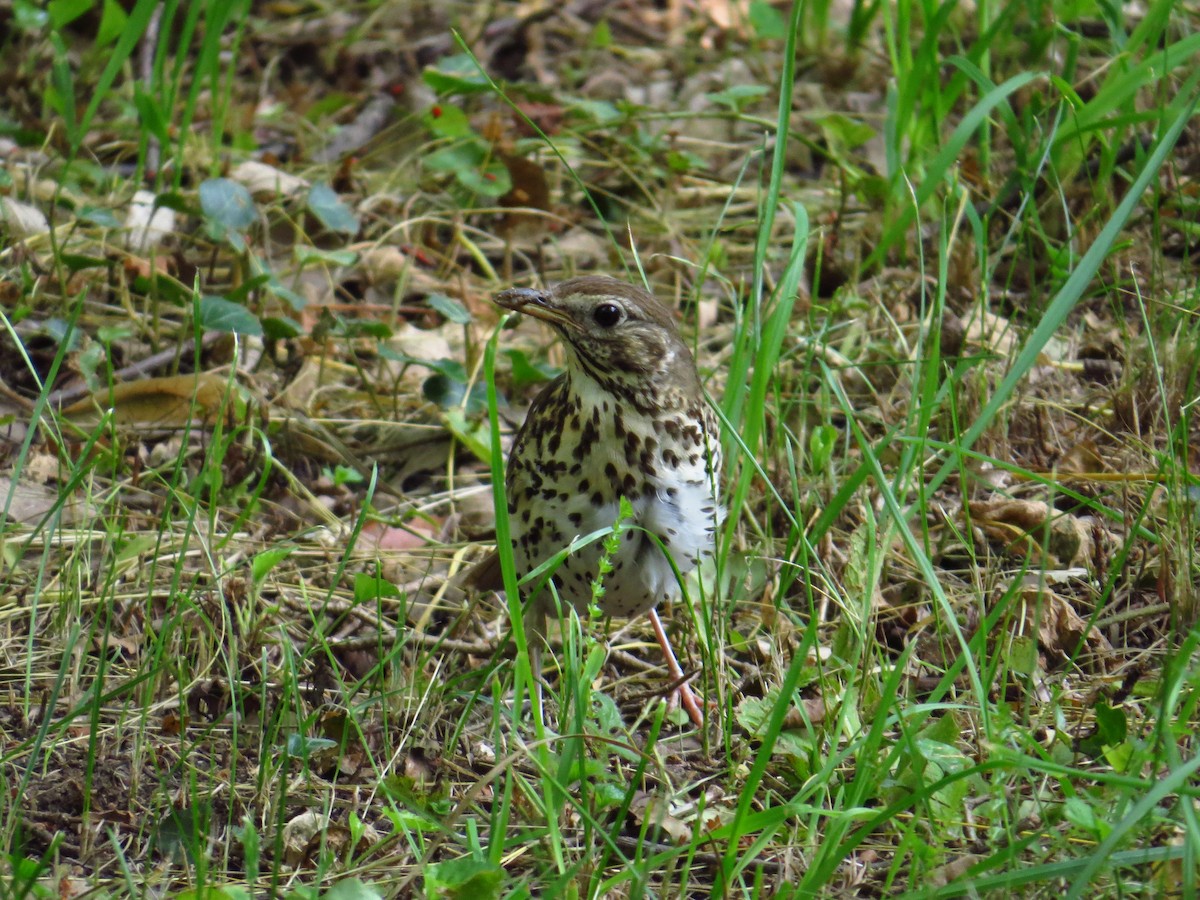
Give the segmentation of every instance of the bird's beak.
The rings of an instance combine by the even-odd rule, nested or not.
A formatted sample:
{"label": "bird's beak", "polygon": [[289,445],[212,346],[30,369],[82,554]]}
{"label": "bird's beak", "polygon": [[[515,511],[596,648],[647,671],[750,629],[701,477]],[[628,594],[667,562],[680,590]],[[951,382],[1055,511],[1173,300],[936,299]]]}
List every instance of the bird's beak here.
{"label": "bird's beak", "polygon": [[512,311],[524,313],[553,325],[570,326],[574,323],[565,313],[551,305],[551,296],[549,292],[528,288],[511,288],[496,295],[494,302],[501,307]]}

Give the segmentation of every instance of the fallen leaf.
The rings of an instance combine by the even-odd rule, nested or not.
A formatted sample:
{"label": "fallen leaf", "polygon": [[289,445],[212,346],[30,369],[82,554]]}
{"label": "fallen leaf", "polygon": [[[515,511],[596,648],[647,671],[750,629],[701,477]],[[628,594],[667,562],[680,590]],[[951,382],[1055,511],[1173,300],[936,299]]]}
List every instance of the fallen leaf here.
{"label": "fallen leaf", "polygon": [[228,377],[211,373],[200,373],[193,375],[168,376],[121,383],[100,390],[63,410],[64,414],[78,421],[95,420],[98,409],[112,409],[118,423],[128,426],[159,427],[182,427],[198,417],[208,421],[228,403],[231,387]]}
{"label": "fallen leaf", "polygon": [[175,233],[176,225],[176,211],[164,206],[155,208],[157,197],[153,192],[146,190],[137,190],[134,195],[125,218],[125,243],[128,249],[136,253],[144,253],[163,244],[166,239]]}
{"label": "fallen leaf", "polygon": [[257,199],[273,199],[277,197],[292,199],[300,196],[309,190],[310,185],[307,180],[261,162],[249,160],[241,163],[230,172],[229,178],[241,184]]}
{"label": "fallen leaf", "polygon": [[1092,559],[1094,551],[1091,526],[1073,516],[1059,512],[1043,501],[1009,499],[971,502],[968,507],[973,524],[981,529],[988,538],[1004,546],[1007,552],[1020,556],[1028,556],[1040,562],[1043,548],[1062,566],[1085,565]]}
{"label": "fallen leaf", "polygon": [[45,233],[49,231],[49,223],[45,215],[36,207],[10,198],[0,197],[0,220],[14,236],[22,238]]}

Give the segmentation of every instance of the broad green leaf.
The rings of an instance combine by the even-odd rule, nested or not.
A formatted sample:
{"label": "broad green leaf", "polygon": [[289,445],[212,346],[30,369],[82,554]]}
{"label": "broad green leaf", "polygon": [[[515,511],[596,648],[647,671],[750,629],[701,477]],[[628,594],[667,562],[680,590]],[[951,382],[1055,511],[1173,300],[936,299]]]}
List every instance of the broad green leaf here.
{"label": "broad green leaf", "polygon": [[204,181],[199,188],[199,199],[204,217],[226,229],[236,232],[242,231],[249,227],[256,221],[257,213],[253,200],[248,190],[240,184],[227,178],[215,178]]}
{"label": "broad green leaf", "polygon": [[511,366],[511,375],[514,386],[519,388],[526,385],[545,382],[559,375],[559,370],[548,365],[531,363],[528,357],[523,351],[515,349],[507,349],[502,352],[509,358]]}
{"label": "broad green leaf", "polygon": [[51,27],[57,31],[61,30],[91,9],[94,4],[94,0],[50,0],[46,8],[49,14]]}
{"label": "broad green leaf", "polygon": [[832,113],[818,116],[810,120],[819,126],[826,138],[832,145],[844,149],[850,149],[858,147],[868,142],[875,136],[876,132],[872,127],[861,121],[839,113]]}
{"label": "broad green leaf", "polygon": [[457,54],[441,59],[435,64],[426,68],[422,74],[423,80],[439,94],[467,94],[480,93],[490,89],[489,81],[479,69],[474,60],[467,54]]}
{"label": "broad green leaf", "polygon": [[318,181],[310,190],[308,200],[308,208],[327,230],[352,236],[358,233],[360,226],[358,218],[342,201],[335,191],[329,185]]}
{"label": "broad green leaf", "polygon": [[262,326],[258,318],[243,306],[222,297],[207,295],[200,299],[198,306],[199,322],[204,331],[210,331],[261,336]]}
{"label": "broad green leaf", "polygon": [[781,40],[786,38],[788,34],[788,27],[787,22],[783,14],[771,4],[762,0],[753,0],[749,5],[748,18],[751,26],[758,37],[764,39]]}
{"label": "broad green leaf", "polygon": [[286,302],[295,310],[303,309],[307,304],[307,300],[300,294],[284,284],[276,276],[271,275],[266,284],[266,290],[272,295]]}
{"label": "broad green leaf", "polygon": [[354,601],[358,604],[372,604],[381,599],[390,599],[399,597],[404,594],[392,583],[381,577],[364,573],[357,573],[354,579]]}
{"label": "broad green leaf", "polygon": [[28,0],[15,0],[12,6],[13,14],[13,19],[18,29],[23,32],[32,33],[40,32],[48,24],[50,17],[48,11],[39,3]]}
{"label": "broad green leaf", "polygon": [[468,394],[466,381],[449,377],[442,373],[436,373],[424,381],[422,388],[425,398],[445,409],[450,409],[464,406],[469,415],[486,409],[486,393],[483,385],[477,382],[471,388]]}
{"label": "broad green leaf", "polygon": [[440,293],[434,293],[427,297],[427,304],[449,321],[458,324],[467,324],[472,321],[471,315],[460,302]]}
{"label": "broad green leaf", "polygon": [[426,896],[459,900],[490,900],[499,896],[504,872],[503,868],[489,860],[464,857],[427,866],[424,872]]}
{"label": "broad green leaf", "polygon": [[312,753],[338,746],[336,742],[327,738],[309,736],[294,732],[288,735],[286,743],[286,751],[288,756],[301,759],[308,758]]}
{"label": "broad green leaf", "polygon": [[623,115],[616,105],[608,101],[576,98],[571,100],[571,109],[590,118],[599,124],[611,123],[622,119]]}
{"label": "broad green leaf", "polygon": [[456,105],[445,103],[433,105],[423,118],[426,127],[435,135],[439,137],[456,138],[466,137],[473,134],[469,121],[464,111]]}
{"label": "broad green leaf", "polygon": [[80,254],[63,253],[60,258],[62,263],[66,266],[69,271],[76,272],[92,268],[107,268],[111,265],[111,261],[103,258]]}
{"label": "broad green leaf", "polygon": [[303,333],[303,327],[301,323],[289,316],[273,316],[262,319],[263,335],[266,339],[275,341],[292,339]]}
{"label": "broad green leaf", "polygon": [[283,546],[268,549],[257,554],[252,558],[251,565],[252,580],[256,583],[260,581],[281,562],[295,552],[297,546]]}
{"label": "broad green leaf", "polygon": [[1094,708],[1098,735],[1103,745],[1116,746],[1125,741],[1128,735],[1128,727],[1125,713],[1120,709],[1111,707],[1103,701],[1098,701]]}
{"label": "broad green leaf", "polygon": [[498,198],[510,192],[512,188],[511,176],[507,168],[500,161],[492,161],[483,166],[460,169],[455,173],[457,180],[467,188],[481,195],[491,198]]}
{"label": "broad green leaf", "polygon": [[104,0],[101,22],[97,31],[96,46],[106,46],[115,41],[125,30],[128,26],[129,17],[120,3],[115,0]]}
{"label": "broad green leaf", "polygon": [[457,172],[463,169],[480,165],[486,158],[487,150],[481,141],[472,139],[458,142],[429,154],[423,158],[423,164],[428,168],[435,171]]}
{"label": "broad green leaf", "polygon": [[80,208],[78,215],[81,220],[104,228],[121,228],[121,222],[109,208],[86,205]]}

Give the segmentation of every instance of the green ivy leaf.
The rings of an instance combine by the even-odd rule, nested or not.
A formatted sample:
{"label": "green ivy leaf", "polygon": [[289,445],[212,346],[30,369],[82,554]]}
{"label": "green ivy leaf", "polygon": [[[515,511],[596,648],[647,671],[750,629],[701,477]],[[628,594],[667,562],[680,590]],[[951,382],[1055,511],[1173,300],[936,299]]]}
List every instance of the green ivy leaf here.
{"label": "green ivy leaf", "polygon": [[590,42],[593,47],[604,49],[611,47],[612,43],[612,38],[611,27],[606,19],[601,19],[594,28],[591,37]]}
{"label": "green ivy leaf", "polygon": [[552,379],[557,376],[559,370],[545,364],[533,364],[524,352],[516,349],[507,349],[502,352],[509,358],[511,365],[511,374],[514,386],[518,388],[531,384],[541,383]]}
{"label": "green ivy leaf", "polygon": [[457,142],[427,155],[423,160],[423,164],[428,168],[435,171],[455,172],[482,164],[486,160],[487,150],[481,141],[474,139],[470,139]]}
{"label": "green ivy leaf", "polygon": [[140,84],[135,84],[133,97],[134,105],[138,115],[139,126],[157,138],[163,146],[167,146],[171,143],[166,119],[162,113],[162,108],[157,99],[146,93]]}
{"label": "green ivy leaf", "polygon": [[479,69],[474,60],[468,54],[457,54],[443,58],[423,71],[422,77],[427,85],[440,94],[468,94],[481,93],[490,89],[489,81]]}
{"label": "green ivy leaf", "polygon": [[274,341],[293,339],[303,333],[303,327],[299,321],[287,316],[274,316],[262,319],[263,334],[266,339]]}
{"label": "green ivy leaf", "polygon": [[[257,213],[252,197],[249,192],[243,185],[226,178],[208,179],[199,186],[199,198],[202,211],[206,219],[230,231],[240,232],[251,226],[256,221]],[[163,198],[159,198],[159,205],[163,205]]]}
{"label": "green ivy leaf", "polygon": [[310,188],[307,207],[328,231],[352,236],[358,233],[360,226],[358,218],[342,201],[336,192],[328,185],[320,181]]}
{"label": "green ivy leaf", "polygon": [[461,858],[433,864],[424,868],[425,896],[444,898],[448,900],[465,900],[469,898],[488,900],[498,897],[503,875],[503,868],[487,859]]}
{"label": "green ivy leaf", "polygon": [[79,211],[80,220],[105,228],[121,228],[121,222],[110,209],[89,205],[83,205]]}
{"label": "green ivy leaf", "polygon": [[838,437],[838,431],[831,425],[821,425],[814,428],[810,436],[809,445],[811,469],[814,473],[826,472],[830,465],[834,448]]}
{"label": "green ivy leaf", "polygon": [[467,188],[483,196],[491,198],[499,198],[509,193],[512,189],[512,183],[510,174],[507,168],[500,161],[493,161],[481,166],[461,169],[455,173],[458,181]]}
{"label": "green ivy leaf", "polygon": [[235,303],[245,304],[254,292],[270,282],[272,276],[264,271],[252,277],[248,278],[236,287],[223,294],[224,298]]}
{"label": "green ivy leaf", "polygon": [[239,304],[218,296],[203,296],[198,303],[198,319],[203,330],[210,331],[261,336],[263,332],[261,322],[248,310]]}
{"label": "green ivy leaf", "polygon": [[333,266],[351,266],[359,259],[359,254],[353,250],[339,249],[327,249],[305,245],[294,245],[293,250],[293,257],[302,267],[314,262],[327,264]]}
{"label": "green ivy leaf", "polygon": [[313,753],[321,750],[336,747],[338,743],[327,738],[317,737],[311,737],[298,733],[292,732],[288,737],[286,744],[287,755],[293,758],[306,759]]}
{"label": "green ivy leaf", "polygon": [[381,599],[393,599],[403,596],[403,592],[390,582],[378,576],[365,573],[358,573],[354,579],[354,603],[359,604],[372,604]]}
{"label": "green ivy leaf", "polygon": [[606,124],[615,122],[621,119],[623,115],[616,105],[608,101],[581,99],[575,99],[570,102],[573,111],[581,114],[599,124]]}
{"label": "green ivy leaf", "polygon": [[748,15],[749,23],[759,38],[764,39],[786,39],[788,32],[788,24],[781,11],[765,0],[753,0],[749,5]]}
{"label": "green ivy leaf", "polygon": [[472,136],[473,132],[466,114],[460,107],[447,103],[433,105],[423,118],[423,122],[433,135],[440,137],[457,138]]}
{"label": "green ivy leaf", "polygon": [[307,300],[300,294],[281,282],[273,273],[269,277],[265,287],[270,294],[288,303],[293,310],[299,310],[307,306]]}
{"label": "green ivy leaf", "polygon": [[430,401],[445,409],[450,409],[465,406],[467,414],[473,414],[486,409],[486,388],[480,383],[474,384],[468,393],[466,381],[453,378],[438,372],[426,379],[422,386],[423,395]]}

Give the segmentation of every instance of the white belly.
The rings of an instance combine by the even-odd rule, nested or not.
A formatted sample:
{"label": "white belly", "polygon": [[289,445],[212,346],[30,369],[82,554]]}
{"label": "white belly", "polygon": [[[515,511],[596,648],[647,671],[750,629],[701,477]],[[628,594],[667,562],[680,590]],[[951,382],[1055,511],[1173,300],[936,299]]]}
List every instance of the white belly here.
{"label": "white belly", "polygon": [[[610,616],[635,616],[680,593],[675,568],[683,576],[711,551],[719,514],[708,469],[709,454],[717,452],[714,444],[709,451],[664,461],[662,449],[648,454],[653,474],[640,473],[633,483],[626,479],[627,461],[594,452],[581,461],[581,491],[547,502],[546,517],[552,516],[561,543],[543,547],[542,559],[517,560],[526,572],[578,538],[617,524],[620,497],[629,498],[633,516],[621,523],[620,545],[611,559],[612,569],[603,576],[600,608]],[[591,601],[605,540],[599,539],[571,554],[558,569],[555,579],[560,599],[583,611]],[[636,435],[643,451],[657,446],[652,423],[625,417],[618,428]],[[600,408],[600,446],[620,446],[622,440],[614,432],[613,411]],[[514,523],[514,538],[520,538],[521,527]]]}

